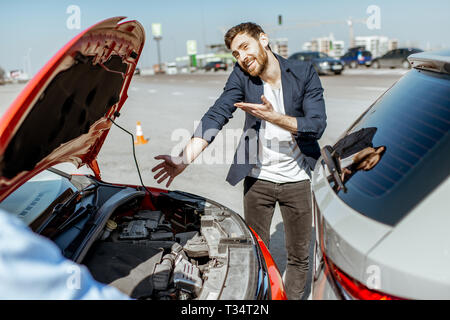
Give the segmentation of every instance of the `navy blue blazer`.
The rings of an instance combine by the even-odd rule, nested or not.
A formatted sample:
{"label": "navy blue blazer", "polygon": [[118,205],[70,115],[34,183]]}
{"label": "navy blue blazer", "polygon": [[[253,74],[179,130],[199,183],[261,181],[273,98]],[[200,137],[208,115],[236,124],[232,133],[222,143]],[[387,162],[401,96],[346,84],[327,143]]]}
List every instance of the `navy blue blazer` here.
{"label": "navy blue blazer", "polygon": [[[320,156],[320,148],[318,142],[326,127],[326,118],[325,105],[323,97],[323,89],[319,78],[311,62],[287,60],[275,54],[280,64],[285,114],[296,118],[298,131],[293,135],[308,165],[306,169],[308,174],[314,168],[316,161]],[[263,84],[260,78],[251,76],[247,73],[237,63],[227,81],[222,94],[203,116],[199,125],[194,132],[193,137],[199,137],[211,143],[222,128],[232,117],[237,108],[233,105],[237,102],[244,102],[262,104],[261,97],[263,93]],[[262,121],[247,112],[242,135],[226,180],[232,185],[236,185],[239,181],[246,177],[257,162],[258,148],[258,132]]]}

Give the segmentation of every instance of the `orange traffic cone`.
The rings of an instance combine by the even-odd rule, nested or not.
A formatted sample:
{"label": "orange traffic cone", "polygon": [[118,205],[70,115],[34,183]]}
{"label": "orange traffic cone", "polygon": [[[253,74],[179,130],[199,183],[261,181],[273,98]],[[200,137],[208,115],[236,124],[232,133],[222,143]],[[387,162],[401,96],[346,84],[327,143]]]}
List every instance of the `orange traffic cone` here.
{"label": "orange traffic cone", "polygon": [[148,143],[148,139],[145,139],[143,135],[143,131],[141,125],[141,124],[138,120],[136,127],[136,136],[135,145],[145,144]]}

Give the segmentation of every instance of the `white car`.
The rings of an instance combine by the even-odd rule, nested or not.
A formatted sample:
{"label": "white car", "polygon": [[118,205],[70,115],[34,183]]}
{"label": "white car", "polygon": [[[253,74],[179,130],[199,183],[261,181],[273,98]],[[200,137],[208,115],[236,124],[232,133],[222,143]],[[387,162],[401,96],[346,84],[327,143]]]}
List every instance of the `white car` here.
{"label": "white car", "polygon": [[178,73],[177,67],[176,63],[167,63],[166,66],[166,73],[170,75],[173,75]]}
{"label": "white car", "polygon": [[413,68],[379,98],[343,135],[334,146],[325,146],[315,168],[312,181],[314,218],[316,234],[312,288],[312,299],[360,299],[364,300],[391,299],[450,299],[450,211],[449,207],[450,185],[450,50],[437,52],[417,53],[408,58]]}

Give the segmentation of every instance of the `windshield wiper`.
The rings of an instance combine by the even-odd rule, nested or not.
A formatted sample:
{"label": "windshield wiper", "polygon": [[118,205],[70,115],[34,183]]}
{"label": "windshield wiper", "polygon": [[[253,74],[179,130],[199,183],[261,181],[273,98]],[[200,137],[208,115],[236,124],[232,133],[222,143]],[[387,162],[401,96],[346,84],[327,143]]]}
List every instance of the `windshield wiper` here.
{"label": "windshield wiper", "polygon": [[328,145],[325,145],[321,150],[321,154],[326,165],[327,165],[328,169],[335,183],[338,187],[338,190],[341,189],[345,192],[347,192],[347,189],[344,184],[340,177],[341,171],[339,160],[335,158],[334,153],[334,151],[332,147]]}
{"label": "windshield wiper", "polygon": [[64,223],[57,227],[55,231],[52,235],[51,237],[53,237],[67,229],[69,227],[73,225],[77,222],[83,217],[96,211],[96,207],[92,205],[89,204],[85,207],[81,207],[77,210],[71,215],[70,215]]}
{"label": "windshield wiper", "polygon": [[54,207],[52,212],[46,223],[37,231],[39,233],[50,238],[54,237],[58,233],[63,229],[65,229],[70,223],[70,225],[80,217],[86,213],[81,209],[87,209],[91,210],[90,205],[86,206],[86,208],[82,207],[75,211],[76,204],[83,198],[93,193],[97,188],[96,184],[91,186],[81,191],[77,191],[70,195],[70,197],[63,203],[59,203]]}

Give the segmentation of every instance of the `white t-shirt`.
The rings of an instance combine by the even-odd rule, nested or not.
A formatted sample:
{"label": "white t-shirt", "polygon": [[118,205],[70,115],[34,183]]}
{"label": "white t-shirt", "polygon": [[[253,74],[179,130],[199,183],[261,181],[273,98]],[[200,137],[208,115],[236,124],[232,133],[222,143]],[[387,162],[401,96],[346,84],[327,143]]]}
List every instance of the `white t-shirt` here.
{"label": "white t-shirt", "polygon": [[[251,171],[249,176],[278,183],[294,182],[311,179],[303,168],[307,163],[294,138],[290,132],[278,126],[266,121],[262,120],[259,135],[259,148],[258,163]],[[285,115],[282,86],[278,89],[274,89],[267,83],[263,81],[264,87],[264,94],[267,99],[272,105],[275,111]]]}

